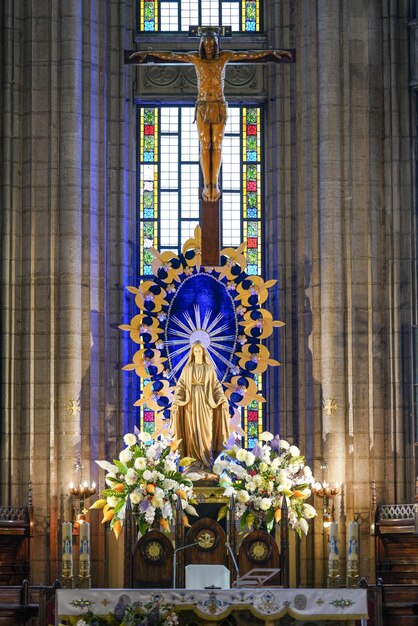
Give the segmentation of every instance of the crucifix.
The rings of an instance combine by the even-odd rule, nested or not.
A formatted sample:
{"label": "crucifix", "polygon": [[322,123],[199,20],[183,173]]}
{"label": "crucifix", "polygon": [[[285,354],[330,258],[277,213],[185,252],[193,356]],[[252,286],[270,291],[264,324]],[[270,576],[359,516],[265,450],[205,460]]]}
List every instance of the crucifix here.
{"label": "crucifix", "polygon": [[199,136],[200,148],[200,162],[203,178],[202,203],[202,262],[206,265],[219,265],[220,235],[219,200],[221,193],[219,182],[219,174],[222,158],[222,146],[228,109],[224,94],[225,71],[227,63],[252,62],[294,62],[294,50],[274,50],[228,51],[220,50],[220,27],[199,27],[200,43],[198,52],[176,52],[153,50],[128,53],[126,62],[136,64],[145,64],[157,61],[165,63],[189,63],[194,65],[196,73],[198,94],[195,109],[195,119]]}

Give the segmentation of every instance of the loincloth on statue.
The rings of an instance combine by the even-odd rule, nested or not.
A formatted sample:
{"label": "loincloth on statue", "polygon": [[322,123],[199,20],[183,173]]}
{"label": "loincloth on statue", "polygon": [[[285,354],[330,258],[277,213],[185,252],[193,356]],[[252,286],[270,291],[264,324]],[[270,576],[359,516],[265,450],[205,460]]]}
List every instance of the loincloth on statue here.
{"label": "loincloth on statue", "polygon": [[198,119],[207,124],[217,124],[226,123],[228,115],[228,106],[225,100],[209,101],[197,101],[195,107],[195,116],[194,121]]}

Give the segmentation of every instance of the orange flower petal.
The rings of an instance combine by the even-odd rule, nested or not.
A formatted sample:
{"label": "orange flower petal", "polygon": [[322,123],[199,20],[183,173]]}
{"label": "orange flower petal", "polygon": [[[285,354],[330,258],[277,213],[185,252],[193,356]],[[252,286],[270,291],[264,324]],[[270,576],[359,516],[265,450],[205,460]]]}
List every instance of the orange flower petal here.
{"label": "orange flower petal", "polygon": [[116,520],[113,526],[113,531],[116,537],[116,539],[118,539],[122,529],[122,525],[120,521],[121,520]]}

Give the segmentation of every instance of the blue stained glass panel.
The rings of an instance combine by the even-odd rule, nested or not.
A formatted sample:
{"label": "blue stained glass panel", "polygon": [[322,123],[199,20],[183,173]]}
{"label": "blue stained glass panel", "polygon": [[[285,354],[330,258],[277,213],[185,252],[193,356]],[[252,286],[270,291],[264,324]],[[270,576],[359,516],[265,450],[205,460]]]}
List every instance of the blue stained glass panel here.
{"label": "blue stained glass panel", "polygon": [[258,273],[258,269],[257,265],[253,265],[249,264],[251,265],[247,265],[247,274],[250,275],[257,275]]}
{"label": "blue stained glass panel", "polygon": [[247,161],[251,162],[255,162],[257,160],[256,155],[257,157],[256,152],[251,151],[247,151]]}
{"label": "blue stained glass panel", "polygon": [[144,152],[144,161],[147,162],[152,162],[154,159],[154,152]]}
{"label": "blue stained glass panel", "polygon": [[248,208],[247,213],[248,218],[257,218],[257,209],[255,208]]}
{"label": "blue stained glass panel", "polygon": [[154,210],[151,208],[147,208],[145,209],[144,210],[144,218],[149,219],[154,217]]}

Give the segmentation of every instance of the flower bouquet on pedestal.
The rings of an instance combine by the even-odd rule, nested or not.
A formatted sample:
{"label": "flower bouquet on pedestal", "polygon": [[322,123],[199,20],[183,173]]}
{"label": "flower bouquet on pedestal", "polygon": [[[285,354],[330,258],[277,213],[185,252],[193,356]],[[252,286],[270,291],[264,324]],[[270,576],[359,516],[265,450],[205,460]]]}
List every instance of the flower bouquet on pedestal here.
{"label": "flower bouquet on pedestal", "polygon": [[179,467],[187,467],[194,459],[187,458],[180,459],[177,449],[179,443],[169,434],[164,434],[157,440],[153,441],[150,434],[136,429],[134,433],[129,433],[124,436],[124,441],[127,447],[120,452],[119,459],[111,463],[107,461],[95,461],[98,465],[106,471],[105,481],[108,486],[102,493],[102,497],[92,505],[90,509],[103,509],[103,523],[109,522],[117,538],[124,523],[127,499],[129,495],[134,516],[140,532],[144,534],[150,527],[156,527],[168,533],[173,519],[173,510],[180,496],[183,512],[185,525],[189,525],[187,514],[198,516],[193,504],[193,480],[200,480],[199,474],[188,473],[186,477],[179,471]]}
{"label": "flower bouquet on pedestal", "polygon": [[258,443],[250,452],[235,445],[223,453],[223,458],[214,465],[214,472],[220,475],[220,483],[225,489],[224,496],[235,495],[237,501],[236,510],[241,529],[265,529],[269,531],[273,528],[274,522],[280,522],[283,498],[286,498],[289,524],[300,535],[307,534],[309,527],[307,520],[317,514],[315,508],[305,501],[311,494],[311,487],[315,481],[310,468],[305,464],[305,460],[298,447],[268,432],[263,432]]}

